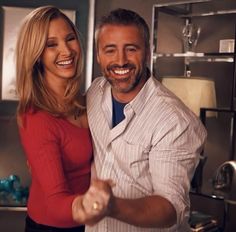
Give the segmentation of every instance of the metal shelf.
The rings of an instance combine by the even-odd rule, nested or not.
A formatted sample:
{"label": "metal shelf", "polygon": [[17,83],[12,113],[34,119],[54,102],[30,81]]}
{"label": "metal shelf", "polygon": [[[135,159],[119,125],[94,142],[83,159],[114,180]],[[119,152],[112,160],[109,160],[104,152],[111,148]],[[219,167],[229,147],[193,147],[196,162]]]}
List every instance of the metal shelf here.
{"label": "metal shelf", "polygon": [[199,13],[195,13],[184,15],[179,15],[180,18],[188,18],[199,17],[210,16],[225,15],[232,14],[236,14],[236,9],[233,9],[229,10],[225,10],[215,11],[205,12]]}
{"label": "metal shelf", "polygon": [[[222,9],[222,4],[220,8],[221,9],[212,9],[210,8],[212,7],[203,7],[206,5],[212,4],[217,2],[213,0],[175,0],[173,3],[173,0],[169,2],[165,0],[162,2],[163,0],[159,0],[159,3],[154,5],[154,7],[158,7],[161,12],[171,15],[174,15],[180,18],[190,18],[197,17],[214,16],[221,15],[236,14],[236,5],[231,2],[232,6],[229,8],[224,7],[224,9]],[[202,9],[200,12],[199,10],[191,12],[192,5],[200,3],[203,5]],[[207,9],[211,9],[212,10],[205,10],[205,8]],[[179,4],[180,5],[182,6],[180,8]],[[220,4],[219,1],[218,4]]]}
{"label": "metal shelf", "polygon": [[27,202],[22,200],[23,201],[17,201],[10,199],[5,199],[5,198],[0,196],[0,211],[27,211]]}
{"label": "metal shelf", "polygon": [[157,7],[162,7],[167,6],[180,5],[185,4],[198,3],[209,2],[213,0],[174,0],[176,1],[170,0],[159,0],[157,4],[154,5]]}
{"label": "metal shelf", "polygon": [[180,18],[185,18],[202,17],[212,16],[223,15],[236,14],[236,9],[224,10],[212,11],[196,13],[190,13],[187,11],[181,8],[171,6],[169,7],[162,7],[160,10],[161,12],[166,13],[172,15],[174,15]]}
{"label": "metal shelf", "polygon": [[0,206],[0,211],[15,211],[26,212],[27,211],[27,207],[12,206]]}
{"label": "metal shelf", "polygon": [[155,60],[159,58],[181,58],[187,58],[189,62],[226,62],[233,63],[234,61],[234,53],[200,53],[188,52],[186,53],[153,53],[153,60]]}

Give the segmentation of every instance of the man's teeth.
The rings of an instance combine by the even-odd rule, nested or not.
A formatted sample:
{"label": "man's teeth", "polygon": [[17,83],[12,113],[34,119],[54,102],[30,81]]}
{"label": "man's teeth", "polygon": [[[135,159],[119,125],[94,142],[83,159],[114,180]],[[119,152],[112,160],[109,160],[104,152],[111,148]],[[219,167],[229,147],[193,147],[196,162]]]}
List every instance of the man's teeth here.
{"label": "man's teeth", "polygon": [[68,65],[72,63],[73,62],[72,58],[71,60],[63,61],[58,62],[57,64],[60,65]]}
{"label": "man's teeth", "polygon": [[125,69],[127,70],[114,70],[114,73],[119,75],[123,75],[128,73],[129,71],[129,69]]}

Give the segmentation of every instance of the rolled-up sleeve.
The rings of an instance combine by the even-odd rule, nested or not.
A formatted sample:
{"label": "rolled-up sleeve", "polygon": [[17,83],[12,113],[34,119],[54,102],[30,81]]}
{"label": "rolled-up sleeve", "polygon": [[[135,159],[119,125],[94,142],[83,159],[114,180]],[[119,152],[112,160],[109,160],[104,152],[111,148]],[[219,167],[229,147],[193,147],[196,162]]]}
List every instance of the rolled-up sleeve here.
{"label": "rolled-up sleeve", "polygon": [[149,162],[150,170],[154,191],[155,194],[160,195],[169,200],[175,208],[177,215],[177,224],[181,224],[188,215],[190,206],[189,199],[189,193],[191,180],[198,162],[206,137],[206,132],[199,120],[193,120],[191,121],[187,120],[183,117],[179,117],[175,114],[167,118],[168,122],[161,129],[160,127],[156,135],[156,142],[150,151]]}

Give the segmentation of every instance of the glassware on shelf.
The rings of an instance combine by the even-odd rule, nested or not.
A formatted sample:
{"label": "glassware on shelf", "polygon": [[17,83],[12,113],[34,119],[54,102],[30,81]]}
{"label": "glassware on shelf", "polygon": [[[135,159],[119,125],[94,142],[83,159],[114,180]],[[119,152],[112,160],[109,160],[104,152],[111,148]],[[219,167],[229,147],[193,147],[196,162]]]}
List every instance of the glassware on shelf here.
{"label": "glassware on shelf", "polygon": [[21,185],[19,176],[15,175],[10,175],[10,176],[0,179],[0,205],[3,204],[13,205],[16,204],[20,203],[25,204],[27,200],[29,191],[28,188],[29,187],[22,187]]}
{"label": "glassware on shelf", "polygon": [[195,52],[195,49],[200,35],[201,29],[200,27],[192,23],[187,23],[183,28],[182,32],[183,40],[183,45],[184,51],[185,53],[190,52]]}

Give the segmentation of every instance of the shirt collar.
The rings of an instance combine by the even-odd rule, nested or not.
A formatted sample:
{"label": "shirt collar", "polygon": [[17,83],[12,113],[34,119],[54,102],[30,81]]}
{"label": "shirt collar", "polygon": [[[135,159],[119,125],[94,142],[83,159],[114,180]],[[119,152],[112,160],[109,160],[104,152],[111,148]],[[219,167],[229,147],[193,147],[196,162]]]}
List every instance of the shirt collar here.
{"label": "shirt collar", "polygon": [[[131,107],[134,111],[137,114],[141,113],[143,109],[143,108],[149,100],[155,91],[157,83],[158,83],[156,79],[152,76],[150,76],[140,91],[137,95],[132,101],[127,104],[125,108],[127,107]],[[106,79],[104,76],[100,83],[100,91],[103,95],[106,88],[107,90],[107,88],[111,89],[111,87],[109,83]]]}
{"label": "shirt collar", "polygon": [[140,91],[137,95],[129,104],[136,114],[140,114],[143,110],[143,109],[150,98],[153,94],[155,90],[155,86],[154,88],[155,84],[156,86],[155,79],[153,76],[150,76],[147,80],[146,82]]}

